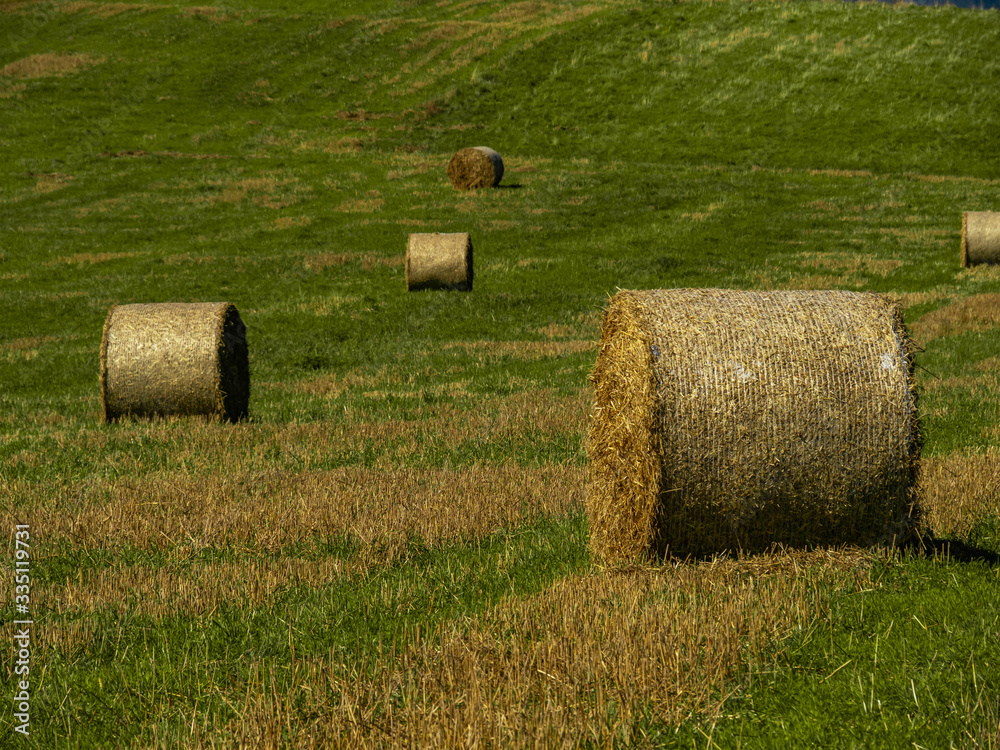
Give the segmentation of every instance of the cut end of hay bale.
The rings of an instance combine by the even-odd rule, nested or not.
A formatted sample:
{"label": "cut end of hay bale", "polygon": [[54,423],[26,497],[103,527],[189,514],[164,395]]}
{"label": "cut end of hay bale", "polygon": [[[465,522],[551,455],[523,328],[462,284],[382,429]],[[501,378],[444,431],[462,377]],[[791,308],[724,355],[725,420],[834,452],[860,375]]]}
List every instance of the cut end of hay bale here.
{"label": "cut end of hay bale", "polygon": [[845,292],[747,292],[732,290],[620,291],[605,312],[597,361],[594,369],[595,403],[590,425],[587,509],[594,555],[609,563],[629,562],[646,555],[701,556],[730,551],[765,550],[776,543],[792,546],[875,542],[889,525],[912,516],[920,443],[912,376],[912,348],[897,307],[880,295]]}
{"label": "cut end of hay bale", "polygon": [[109,312],[103,332],[100,362],[100,380],[104,420],[110,422],[126,417],[188,416],[199,415],[236,422],[248,416],[250,381],[245,327],[235,307],[229,303],[162,303],[115,306]]}
{"label": "cut end of hay bale", "polygon": [[647,549],[653,537],[661,469],[660,420],[649,329],[641,299],[633,292],[620,292],[613,300],[603,317],[600,349],[591,380],[595,388],[595,400],[590,422],[587,509],[592,547],[600,559],[614,561],[635,559]]}
{"label": "cut end of hay bale", "polygon": [[459,291],[471,291],[473,283],[473,248],[469,233],[409,234],[405,263],[407,290],[416,291],[430,289],[441,289]]}
{"label": "cut end of hay bale", "polygon": [[460,149],[449,160],[446,170],[449,179],[454,187],[460,190],[470,190],[488,187],[496,187],[501,181],[504,171],[502,159],[498,153],[492,149],[484,146]]}
{"label": "cut end of hay bale", "polygon": [[964,212],[963,217],[960,258],[961,266],[966,267],[979,264],[1000,264],[1000,212]]}
{"label": "cut end of hay bale", "polygon": [[968,259],[967,234],[968,230],[968,212],[963,212],[962,219],[961,239],[960,250],[960,265],[967,268],[969,264]]}

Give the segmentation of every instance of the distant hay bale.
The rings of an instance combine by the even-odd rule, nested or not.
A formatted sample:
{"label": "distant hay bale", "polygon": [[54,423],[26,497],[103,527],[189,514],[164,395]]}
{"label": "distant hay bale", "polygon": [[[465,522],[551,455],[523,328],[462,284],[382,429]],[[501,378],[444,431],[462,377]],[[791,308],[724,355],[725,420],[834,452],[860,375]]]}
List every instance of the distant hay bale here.
{"label": "distant hay bale", "polygon": [[504,171],[503,163],[500,155],[492,149],[484,146],[460,149],[450,159],[446,169],[449,179],[455,188],[462,190],[469,190],[486,187],[496,187],[501,181]]}
{"label": "distant hay bale", "polygon": [[699,556],[731,550],[757,551],[778,543],[790,546],[875,542],[890,524],[906,520],[911,512],[920,448],[910,340],[897,306],[878,294],[835,291],[760,292],[707,289],[619,291],[604,314],[599,352],[592,377],[596,392],[588,445],[589,467],[587,507],[593,552],[608,563],[622,562],[649,555]]}
{"label": "distant hay bale", "polygon": [[105,323],[101,352],[101,388],[105,422],[114,421],[124,416],[208,415],[234,422],[248,416],[250,384],[246,330],[236,308],[230,303],[164,303],[160,304],[132,304],[112,307]]}
{"label": "distant hay bale", "polygon": [[960,260],[963,267],[979,264],[1000,264],[1000,212],[964,212],[963,216]]}
{"label": "distant hay bale", "polygon": [[468,233],[409,234],[405,263],[407,290],[414,291],[429,289],[444,289],[462,291],[471,291],[473,282],[473,251],[471,239]]}

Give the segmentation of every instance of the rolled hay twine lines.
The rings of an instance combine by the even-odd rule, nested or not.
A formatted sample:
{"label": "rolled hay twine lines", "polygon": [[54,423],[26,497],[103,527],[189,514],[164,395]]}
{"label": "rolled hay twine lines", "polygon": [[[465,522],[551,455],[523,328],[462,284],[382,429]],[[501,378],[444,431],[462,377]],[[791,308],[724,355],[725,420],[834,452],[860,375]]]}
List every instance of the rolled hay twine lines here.
{"label": "rolled hay twine lines", "polygon": [[1000,264],[1000,212],[965,212],[963,215],[961,241],[960,262],[963,267],[980,264]]}
{"label": "rolled hay twine lines", "polygon": [[110,422],[127,416],[144,417],[180,415],[204,415],[233,422],[247,417],[250,387],[246,329],[234,304],[223,303],[177,303],[131,304],[113,307],[107,317],[103,334],[100,361],[101,394],[105,421]]}
{"label": "rolled hay twine lines", "polygon": [[837,291],[791,291],[761,292],[709,289],[619,291],[604,312],[600,347],[592,377],[596,396],[590,422],[587,509],[594,555],[610,563],[626,562],[645,555],[702,556],[731,550],[758,551],[776,543],[792,546],[875,542],[892,523],[912,522],[920,442],[913,377],[912,346],[896,305],[880,294]]}
{"label": "rolled hay twine lines", "polygon": [[460,291],[471,291],[473,282],[473,249],[469,233],[425,233],[409,235],[405,261],[406,281],[408,292],[430,289],[440,289]]}
{"label": "rolled hay twine lines", "polygon": [[448,162],[446,169],[447,175],[454,188],[465,191],[487,187],[496,187],[501,181],[504,171],[502,159],[499,153],[489,147],[478,146],[469,148],[464,148],[455,153]]}

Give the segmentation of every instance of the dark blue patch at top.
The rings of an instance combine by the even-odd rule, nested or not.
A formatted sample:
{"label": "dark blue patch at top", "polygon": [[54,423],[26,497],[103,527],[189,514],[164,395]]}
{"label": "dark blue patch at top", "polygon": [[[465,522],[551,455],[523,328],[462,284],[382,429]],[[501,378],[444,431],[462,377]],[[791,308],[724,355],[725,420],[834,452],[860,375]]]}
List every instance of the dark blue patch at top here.
{"label": "dark blue patch at top", "polygon": [[[932,6],[949,5],[960,8],[984,10],[1000,8],[1000,0],[903,0],[905,3],[923,6]],[[900,0],[880,0],[881,2],[892,3],[897,2]]]}

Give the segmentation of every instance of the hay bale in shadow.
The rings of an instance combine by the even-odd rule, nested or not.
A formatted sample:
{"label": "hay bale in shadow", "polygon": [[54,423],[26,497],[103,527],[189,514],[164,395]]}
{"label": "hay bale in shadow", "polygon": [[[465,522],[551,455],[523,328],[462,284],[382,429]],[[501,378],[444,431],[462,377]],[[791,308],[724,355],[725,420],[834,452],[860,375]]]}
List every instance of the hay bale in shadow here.
{"label": "hay bale in shadow", "polygon": [[979,264],[1000,264],[1000,213],[994,212],[964,212],[963,216],[961,242],[960,260],[963,267]]}
{"label": "hay bale in shadow", "polygon": [[759,292],[707,289],[619,291],[604,313],[600,347],[592,378],[596,390],[588,444],[589,469],[587,507],[593,552],[608,563],[624,562],[648,555],[701,556],[731,550],[755,551],[779,543],[790,546],[875,542],[886,526],[917,511],[913,503],[920,448],[911,344],[897,306],[878,294],[835,291]]}
{"label": "hay bale in shadow", "polygon": [[206,415],[235,422],[248,416],[250,384],[246,330],[236,308],[231,303],[161,303],[114,306],[110,311],[104,327],[100,361],[101,390],[105,421],[113,421],[125,416]]}
{"label": "hay bale in shadow", "polygon": [[460,149],[451,157],[446,168],[447,175],[454,187],[460,190],[469,190],[487,187],[496,187],[501,181],[504,171],[502,157],[493,149],[483,146]]}
{"label": "hay bale in shadow", "polygon": [[435,233],[431,234],[409,234],[405,263],[407,290],[414,291],[429,289],[444,289],[462,291],[471,291],[473,282],[473,250],[470,235],[466,233]]}

